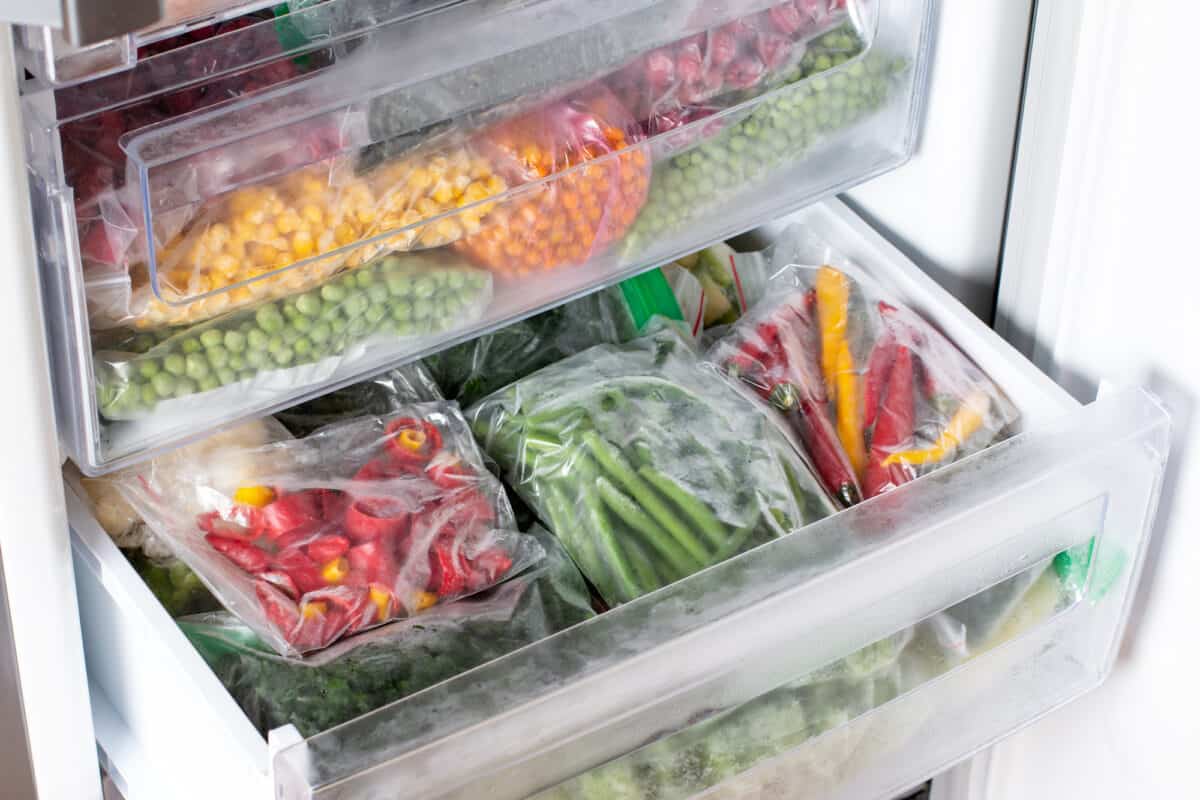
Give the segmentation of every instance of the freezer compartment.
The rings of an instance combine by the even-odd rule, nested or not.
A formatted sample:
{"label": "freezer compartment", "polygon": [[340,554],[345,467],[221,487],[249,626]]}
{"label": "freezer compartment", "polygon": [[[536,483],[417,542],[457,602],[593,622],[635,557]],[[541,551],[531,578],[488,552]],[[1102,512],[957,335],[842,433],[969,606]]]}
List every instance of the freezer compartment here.
{"label": "freezer compartment", "polygon": [[[670,260],[900,164],[914,148],[929,35],[927,0],[866,0],[845,4],[713,3],[690,0],[588,5],[586,14],[566,14],[566,2],[464,3],[425,12],[307,55],[304,70],[229,101],[122,135],[113,188],[82,201],[52,146],[67,124],[53,122],[50,151],[31,163],[42,234],[59,242],[42,262],[52,329],[60,334],[54,371],[69,452],[86,473],[107,471],[230,422],[286,406]],[[680,77],[667,86],[647,83],[660,59],[710,51],[752,60],[769,41],[781,43],[773,69],[755,67],[735,81],[729,64],[710,94]],[[824,9],[783,37],[775,11],[803,6]],[[494,35],[513,26],[537,39],[528,43]],[[388,65],[404,52],[404,76]]]}
{"label": "freezer compartment", "polygon": [[[96,719],[100,748],[132,785],[155,783],[138,769],[160,769],[177,786],[244,796],[335,797],[477,796],[481,789],[507,797],[675,796],[777,796],[782,787],[814,797],[888,798],[1096,685],[1108,672],[1140,568],[1165,461],[1169,422],[1159,404],[1139,390],[1122,391],[1082,408],[840,203],[827,201],[755,231],[761,241],[791,223],[802,222],[853,260],[895,296],[933,322],[998,383],[1022,412],[1025,426],[1015,437],[923,478],[459,677],[305,740],[290,725],[260,736],[72,491],[68,493],[90,678],[114,712]],[[145,756],[121,764],[121,752]],[[649,780],[662,794],[643,794]]]}

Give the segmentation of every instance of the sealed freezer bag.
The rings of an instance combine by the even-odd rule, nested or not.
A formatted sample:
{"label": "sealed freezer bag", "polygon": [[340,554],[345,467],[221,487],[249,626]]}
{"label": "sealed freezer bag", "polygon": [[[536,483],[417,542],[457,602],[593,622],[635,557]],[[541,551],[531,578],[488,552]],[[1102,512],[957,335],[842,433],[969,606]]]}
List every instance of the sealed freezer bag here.
{"label": "sealed freezer bag", "polygon": [[252,721],[264,733],[290,722],[307,737],[391,703],[593,616],[585,583],[559,544],[541,528],[530,531],[546,549],[547,557],[534,567],[499,586],[470,598],[436,607],[417,618],[402,621],[352,638],[305,659],[283,658],[261,643],[252,631],[227,614],[203,615],[180,621],[183,630]]}
{"label": "sealed freezer bag", "polygon": [[479,136],[479,146],[500,169],[510,185],[521,187],[495,206],[479,232],[462,239],[458,247],[473,261],[507,277],[523,277],[547,270],[581,264],[625,235],[645,201],[651,166],[648,153],[638,146],[643,135],[619,100],[602,86],[594,85],[492,127]]}
{"label": "sealed freezer bag", "polygon": [[599,345],[541,370],[481,401],[467,412],[476,436],[500,465],[507,480],[559,538],[585,574],[609,604],[625,602],[833,512],[833,507],[814,479],[765,416],[727,384],[704,373],[684,335],[669,327],[622,345]]}
{"label": "sealed freezer bag", "polygon": [[436,402],[444,399],[432,376],[422,362],[410,362],[354,384],[291,407],[274,415],[294,436],[303,437],[325,426],[360,416],[383,416],[397,412],[414,403]]}
{"label": "sealed freezer bag", "polygon": [[[634,255],[664,237],[687,227],[698,217],[727,202],[732,195],[760,190],[764,180],[804,162],[820,144],[880,110],[911,65],[875,47],[867,49],[857,30],[848,22],[810,41],[797,65],[783,73],[780,84],[753,106],[734,107],[717,116],[671,132],[655,141],[658,160],[645,205],[624,243],[624,253]],[[702,133],[698,143],[693,129],[698,127]]]}
{"label": "sealed freezer bag", "polygon": [[806,52],[808,39],[846,19],[845,3],[822,0],[788,0],[754,12],[740,15],[718,26],[684,37],[635,58],[605,80],[650,135],[667,132],[756,96],[772,84],[784,80],[788,71],[797,67]]}
{"label": "sealed freezer bag", "polygon": [[224,604],[281,655],[298,655],[325,647],[342,637],[479,591],[537,560],[543,553],[535,541],[514,531],[512,512],[499,483],[482,465],[480,454],[457,408],[437,403],[413,405],[392,416],[359,418],[322,429],[302,440],[284,439],[251,450],[260,467],[251,476],[229,470],[231,463],[243,463],[248,454],[238,448],[223,449],[208,458],[169,466],[155,463],[122,480],[122,489],[129,502],[173,551],[200,575]]}
{"label": "sealed freezer bag", "polygon": [[446,396],[468,406],[490,393],[533,372],[598,344],[623,342],[636,336],[636,327],[620,287],[609,287],[433,355],[423,361]]}
{"label": "sealed freezer bag", "polygon": [[[899,661],[913,634],[904,630],[805,677],[786,684],[737,707],[720,712],[620,758],[582,774],[535,796],[539,800],[686,800],[773,759],[893,699],[898,693]],[[828,757],[812,767],[829,769]]]}
{"label": "sealed freezer bag", "polygon": [[492,276],[446,251],[422,253],[393,253],[299,294],[236,311],[202,323],[150,332],[114,332],[96,340],[94,357],[100,413],[109,420],[139,419],[155,414],[188,414],[198,408],[225,403],[232,409],[244,408],[258,399],[268,401],[298,388],[318,384],[372,349],[417,349],[433,337],[470,324],[482,316],[492,297]]}
{"label": "sealed freezer bag", "polygon": [[[183,160],[173,168],[182,175],[157,185],[151,202],[162,229],[156,231],[156,274],[132,259],[124,259],[129,279],[88,287],[93,328],[128,326],[141,330],[195,323],[231,310],[317,288],[339,272],[359,268],[385,252],[435,248],[479,230],[494,204],[485,201],[508,187],[491,162],[469,142],[440,141],[361,173],[354,155],[337,155],[276,175],[266,170],[264,178],[228,180],[208,191],[197,189],[186,174],[211,175],[206,163],[194,164],[198,156]],[[337,131],[338,152],[367,138],[364,132]],[[257,148],[242,146],[215,151],[224,160],[236,160],[238,153],[254,153]],[[230,166],[223,172],[233,175],[262,168],[255,161]],[[253,143],[272,138],[261,134]]]}
{"label": "sealed freezer bag", "polygon": [[[69,462],[64,469],[78,482],[96,520],[118,547],[169,614],[174,617],[220,609],[220,605],[193,570],[175,556],[167,543],[153,532],[122,494],[120,488],[121,477],[129,471],[97,478],[82,477]],[[163,466],[208,458],[215,452],[234,446],[246,454],[244,459],[230,461],[228,468],[231,474],[251,475],[258,466],[253,454],[258,447],[285,434],[272,419],[250,421],[157,457],[155,463]]]}
{"label": "sealed freezer bag", "polygon": [[890,299],[871,279],[839,255],[796,226],[771,250],[739,257],[735,260],[767,260],[776,271],[761,302],[709,351],[708,360],[747,385],[785,418],[827,489],[847,505],[885,492],[937,467],[987,447],[1016,421],[1019,413],[1000,389],[947,339],[920,316]]}

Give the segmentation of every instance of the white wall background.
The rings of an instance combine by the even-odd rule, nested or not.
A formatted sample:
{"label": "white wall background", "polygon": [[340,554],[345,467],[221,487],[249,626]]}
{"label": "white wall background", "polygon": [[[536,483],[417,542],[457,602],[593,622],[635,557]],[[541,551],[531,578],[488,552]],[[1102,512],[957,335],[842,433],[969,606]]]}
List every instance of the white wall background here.
{"label": "white wall background", "polygon": [[[1050,14],[1078,16],[1078,60],[1067,92],[1049,89],[1026,108],[1051,116],[1060,108],[1066,120],[1060,155],[1046,130],[1029,141],[1029,161],[1023,136],[1017,195],[1026,225],[1044,227],[1006,257],[1000,311],[1034,341],[1038,364],[1084,400],[1104,378],[1147,385],[1171,408],[1175,426],[1173,449],[1154,542],[1114,675],[1097,692],[1049,717],[996,749],[988,800],[1114,800],[1200,797],[1197,763],[1200,756],[1200,431],[1193,413],[1200,393],[1200,266],[1197,254],[1200,114],[1194,88],[1200,75],[1194,38],[1200,27],[1200,6],[1169,0],[1042,0],[1037,25],[1047,31],[1066,28]],[[1071,46],[1051,38],[1035,46],[1034,58],[1052,59]]]}
{"label": "white wall background", "polygon": [[1031,0],[944,0],[934,3],[936,32],[927,112],[917,155],[906,166],[849,192],[844,198],[863,216],[979,316],[990,321],[994,293],[1030,19]]}

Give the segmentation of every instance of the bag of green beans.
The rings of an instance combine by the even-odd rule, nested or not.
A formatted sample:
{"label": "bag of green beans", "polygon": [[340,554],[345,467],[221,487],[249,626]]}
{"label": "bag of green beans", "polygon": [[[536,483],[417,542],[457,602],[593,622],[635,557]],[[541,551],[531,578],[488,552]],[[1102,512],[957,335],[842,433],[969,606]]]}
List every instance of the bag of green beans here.
{"label": "bag of green beans", "polygon": [[687,335],[665,326],[650,335],[622,345],[599,345],[541,370],[484,399],[466,413],[486,452],[498,462],[508,482],[556,535],[609,604],[625,602],[832,513],[835,509],[809,470],[770,421],[730,385],[702,370]]}

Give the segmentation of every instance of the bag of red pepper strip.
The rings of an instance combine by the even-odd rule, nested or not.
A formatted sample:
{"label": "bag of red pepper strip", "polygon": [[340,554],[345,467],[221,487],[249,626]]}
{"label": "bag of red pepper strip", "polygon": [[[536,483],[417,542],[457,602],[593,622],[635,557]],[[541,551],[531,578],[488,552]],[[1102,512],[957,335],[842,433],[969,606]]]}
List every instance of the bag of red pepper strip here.
{"label": "bag of red pepper strip", "polygon": [[826,488],[846,506],[877,495],[936,468],[988,446],[1016,420],[1019,413],[995,384],[935,328],[917,314],[888,298],[876,283],[828,247],[812,241],[803,230],[793,229],[770,251],[735,256],[736,261],[766,259],[773,276],[761,301],[712,347],[708,359],[752,388],[758,396],[783,415]]}
{"label": "bag of red pepper strip", "polygon": [[532,539],[516,532],[512,511],[499,482],[486,469],[465,422],[455,407],[439,403],[416,404],[387,417],[364,417],[325,427],[305,438],[266,444],[256,462],[264,466],[249,482],[243,473],[229,481],[226,461],[245,462],[244,454],[217,452],[206,462],[177,465],[183,476],[162,475],[153,466],[122,481],[122,491],[146,521],[201,578],[225,606],[282,655],[299,655],[324,648],[342,637],[486,589],[542,557],[542,548]]}

